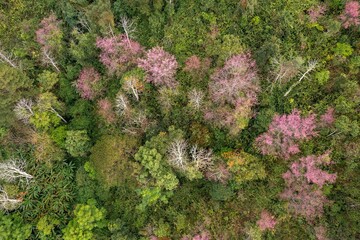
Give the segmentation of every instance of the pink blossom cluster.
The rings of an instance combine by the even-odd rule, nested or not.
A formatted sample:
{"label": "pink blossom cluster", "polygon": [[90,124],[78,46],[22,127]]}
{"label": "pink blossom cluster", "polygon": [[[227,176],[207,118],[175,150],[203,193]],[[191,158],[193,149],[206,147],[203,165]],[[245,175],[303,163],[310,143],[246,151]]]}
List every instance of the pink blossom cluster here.
{"label": "pink blossom cluster", "polygon": [[255,104],[257,100],[257,95],[260,90],[259,83],[257,76],[256,69],[256,63],[252,58],[250,52],[245,54],[239,54],[232,57],[226,61],[224,67],[213,74],[211,77],[212,80],[209,86],[211,96],[214,102],[221,104],[228,103],[233,105],[250,100],[250,104]]}
{"label": "pink blossom cluster", "polygon": [[303,216],[310,222],[315,218],[321,216],[323,213],[323,208],[325,204],[329,202],[320,189],[314,189],[314,187],[308,183],[303,179],[298,179],[296,178],[291,180],[286,180],[286,184],[287,186],[284,190],[280,195],[280,198],[288,201],[288,205],[289,209],[297,215]]}
{"label": "pink blossom cluster", "polygon": [[317,185],[321,188],[325,183],[334,183],[336,179],[336,174],[330,174],[324,171],[319,168],[320,165],[329,165],[331,162],[329,157],[329,153],[318,156],[313,155],[301,158],[299,162],[292,163],[291,168],[291,172],[288,171],[284,176],[285,180],[290,178],[289,174],[293,174],[297,178],[301,177],[305,177],[308,183],[313,183]]}
{"label": "pink blossom cluster", "polygon": [[316,235],[317,240],[328,240],[328,238],[326,236],[326,228],[323,226],[319,226],[314,228],[315,232],[315,237]]}
{"label": "pink blossom cluster", "polygon": [[270,214],[267,210],[263,210],[261,213],[261,218],[257,221],[257,225],[258,225],[261,231],[264,231],[268,229],[274,229],[277,222],[274,216]]}
{"label": "pink blossom cluster", "polygon": [[321,190],[325,183],[334,183],[336,179],[336,174],[330,174],[320,169],[320,165],[328,165],[332,162],[329,157],[329,153],[318,156],[313,155],[301,158],[298,162],[294,162],[286,173],[283,174],[283,179],[285,180],[286,188],[280,196],[283,199],[289,201],[289,206],[296,214],[304,216],[309,221],[323,213],[323,205],[328,202]]}
{"label": "pink blossom cluster", "polygon": [[147,76],[146,81],[150,82],[157,86],[173,87],[177,85],[175,78],[176,71],[178,67],[178,64],[175,57],[168,52],[164,51],[162,47],[154,47],[146,52],[146,56],[142,59],[138,59],[138,66],[147,72]]}
{"label": "pink blossom cluster", "polygon": [[231,133],[236,134],[247,125],[248,120],[252,117],[252,112],[251,108],[257,103],[257,95],[260,90],[259,82],[257,77],[256,68],[256,64],[249,53],[235,55],[226,61],[224,67],[215,72],[211,77],[211,81],[209,85],[210,96],[215,104],[213,108],[207,110],[204,116],[206,120],[210,120],[221,126],[229,128]]}
{"label": "pink blossom cluster", "polygon": [[100,92],[99,86],[99,82],[101,78],[100,74],[92,67],[88,68],[84,68],[80,73],[79,77],[76,82],[75,85],[76,88],[82,98],[90,100],[94,99]]}
{"label": "pink blossom cluster", "polygon": [[185,61],[185,65],[184,70],[187,71],[197,70],[200,69],[201,65],[201,60],[195,55],[194,55],[190,57]]}
{"label": "pink blossom cluster", "polygon": [[360,25],[360,3],[357,1],[350,1],[346,3],[344,11],[339,17],[342,22],[343,27],[346,29],[352,26],[356,26]]}
{"label": "pink blossom cluster", "polygon": [[291,156],[300,152],[299,145],[300,141],[309,139],[317,135],[315,130],[316,126],[315,116],[316,115],[312,114],[307,117],[301,117],[300,111],[294,109],[291,114],[287,115],[275,115],[272,122],[269,127],[268,131],[260,135],[256,140],[255,144],[260,151],[265,155],[271,155],[280,157],[288,160]]}
{"label": "pink blossom cluster", "polygon": [[127,68],[130,64],[135,64],[136,60],[141,54],[143,49],[140,44],[127,38],[123,33],[119,35],[107,38],[98,38],[96,42],[96,46],[101,49],[100,57],[100,61],[105,65],[111,75],[112,74],[121,71]]}
{"label": "pink blossom cluster", "polygon": [[199,234],[194,235],[196,236],[190,237],[184,237],[180,240],[210,240],[209,234],[206,231]]}
{"label": "pink blossom cluster", "polygon": [[321,114],[320,120],[320,124],[323,125],[327,126],[333,124],[335,120],[334,115],[334,110],[335,112],[334,108],[330,107],[329,107],[326,112],[322,115]]}
{"label": "pink blossom cluster", "polygon": [[205,173],[205,178],[211,181],[216,181],[224,184],[230,179],[231,175],[227,167],[224,163],[220,163],[216,164],[210,168],[209,167]]}
{"label": "pink blossom cluster", "polygon": [[40,24],[41,27],[36,31],[36,39],[39,44],[45,49],[43,50],[52,50],[57,47],[56,44],[57,44],[56,39],[58,39],[62,37],[62,33],[60,27],[60,21],[58,21],[56,17],[53,13],[48,17],[43,19]]}
{"label": "pink blossom cluster", "polygon": [[98,112],[101,117],[109,124],[114,122],[115,120],[115,112],[114,114],[112,103],[107,99],[100,99],[97,104],[98,106]]}
{"label": "pink blossom cluster", "polygon": [[311,22],[315,22],[319,19],[318,18],[322,17],[327,9],[325,5],[320,5],[312,7],[308,10],[308,12],[310,19]]}

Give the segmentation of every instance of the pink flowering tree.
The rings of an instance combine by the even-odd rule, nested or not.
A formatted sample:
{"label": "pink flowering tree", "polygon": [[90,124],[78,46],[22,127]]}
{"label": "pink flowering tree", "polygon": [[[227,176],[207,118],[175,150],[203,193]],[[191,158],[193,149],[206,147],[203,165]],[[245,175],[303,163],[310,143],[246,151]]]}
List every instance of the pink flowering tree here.
{"label": "pink flowering tree", "polygon": [[329,126],[333,124],[335,120],[334,115],[334,110],[335,112],[334,108],[330,107],[329,107],[326,112],[322,115],[320,117],[320,121],[319,125],[322,126]]}
{"label": "pink flowering tree", "polygon": [[312,7],[307,11],[311,22],[317,22],[318,19],[324,15],[327,9],[325,5],[317,5],[319,6],[314,6]]}
{"label": "pink flowering tree", "polygon": [[116,118],[115,117],[115,112],[114,112],[112,103],[107,99],[100,99],[97,103],[98,108],[98,112],[101,117],[106,121],[106,123],[110,124],[114,122]]}
{"label": "pink flowering tree", "polygon": [[40,28],[36,31],[36,38],[37,42],[41,45],[43,49],[53,51],[57,49],[61,46],[61,41],[63,34],[60,28],[60,24],[61,22],[57,20],[56,16],[52,13],[49,17],[43,19],[40,24]]}
{"label": "pink flowering tree", "polygon": [[239,102],[246,101],[250,99],[251,103],[255,104],[257,100],[257,94],[260,90],[259,83],[256,71],[256,64],[249,53],[243,54],[236,55],[232,57],[226,61],[224,67],[214,73],[211,77],[211,82],[209,86],[210,94],[214,102],[220,104],[228,103],[234,105]]}
{"label": "pink flowering tree", "polygon": [[222,126],[229,128],[231,133],[235,134],[247,126],[249,120],[252,116],[252,112],[251,108],[257,103],[257,95],[260,91],[259,82],[256,71],[256,64],[249,53],[235,55],[228,59],[225,63],[224,67],[215,72],[211,77],[211,81],[209,87],[210,96],[214,105],[214,107],[206,112],[204,116],[206,120],[210,120]]}
{"label": "pink flowering tree", "polygon": [[91,100],[98,96],[99,95],[101,91],[100,82],[101,77],[99,73],[93,68],[89,68],[84,68],[80,73],[79,78],[75,81],[75,86],[81,97],[85,99]]}
{"label": "pink flowering tree", "polygon": [[130,39],[124,34],[121,34],[116,36],[106,38],[98,38],[96,42],[96,46],[101,49],[100,57],[100,61],[105,65],[107,69],[110,74],[119,74],[121,73],[131,66],[135,65],[137,57],[141,56],[143,50],[140,44]]}
{"label": "pink flowering tree", "polygon": [[210,240],[210,237],[208,232],[207,231],[203,231],[202,233],[197,234],[192,237],[186,236],[182,237],[181,240]]}
{"label": "pink flowering tree", "polygon": [[313,155],[301,158],[300,160],[291,164],[290,170],[283,174],[283,178],[285,182],[286,187],[280,196],[283,200],[287,200],[289,205],[289,209],[297,215],[303,216],[309,221],[311,221],[317,217],[321,216],[323,212],[323,205],[329,202],[322,192],[323,185],[327,183],[334,183],[336,179],[336,174],[331,174],[319,168],[323,165],[327,165],[332,164],[328,153],[318,156]]}
{"label": "pink flowering tree", "polygon": [[275,115],[269,127],[268,131],[262,134],[257,138],[255,143],[256,147],[260,150],[262,154],[267,155],[271,155],[279,157],[286,159],[289,159],[291,156],[300,152],[299,143],[305,140],[310,139],[318,134],[315,130],[316,126],[316,120],[314,114],[304,117],[300,116],[300,111],[294,109],[291,114],[287,115]]}
{"label": "pink flowering tree", "polygon": [[190,57],[185,61],[185,65],[184,70],[187,71],[191,71],[200,69],[201,65],[201,60],[195,55],[194,55]]}
{"label": "pink flowering tree", "polygon": [[164,51],[162,47],[154,47],[146,52],[146,57],[138,60],[138,66],[144,70],[145,70],[147,74],[146,81],[158,86],[175,87],[177,84],[175,77],[176,71],[178,67],[178,64],[175,57],[168,52]]}
{"label": "pink flowering tree", "polygon": [[257,225],[258,225],[261,231],[264,231],[268,229],[274,229],[277,222],[274,216],[270,214],[267,210],[263,210],[261,213],[261,218],[257,221]]}
{"label": "pink flowering tree", "polygon": [[60,28],[60,21],[58,21],[55,15],[51,14],[48,18],[44,18],[40,24],[40,28],[36,32],[36,38],[37,42],[41,45],[42,59],[43,63],[47,65],[51,65],[58,72],[60,72],[57,62],[54,56],[60,52],[62,44],[61,43],[63,34]]}
{"label": "pink flowering tree", "polygon": [[342,22],[343,27],[346,29],[352,26],[356,26],[360,25],[360,3],[357,1],[350,1],[346,3],[345,8],[343,12],[339,17]]}
{"label": "pink flowering tree", "polygon": [[317,240],[328,240],[327,236],[327,232],[325,227],[323,226],[318,226],[314,228],[315,232],[315,237],[316,235]]}

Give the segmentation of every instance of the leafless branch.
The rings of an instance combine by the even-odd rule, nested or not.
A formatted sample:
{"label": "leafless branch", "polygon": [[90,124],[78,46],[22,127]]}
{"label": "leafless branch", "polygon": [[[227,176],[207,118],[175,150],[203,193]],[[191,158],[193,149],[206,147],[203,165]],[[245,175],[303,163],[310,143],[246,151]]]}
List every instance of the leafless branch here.
{"label": "leafless branch", "polygon": [[53,58],[48,50],[44,49],[43,50],[44,62],[50,64],[55,68],[57,72],[60,72],[60,69],[58,68],[54,58]]}
{"label": "leafless branch", "polygon": [[5,162],[1,162],[0,165],[0,179],[8,182],[12,182],[18,179],[24,179],[27,181],[31,180],[34,177],[24,171],[25,163],[23,160],[16,159],[12,159]]}
{"label": "leafless branch", "polygon": [[24,99],[20,99],[15,106],[14,111],[15,115],[18,119],[23,121],[24,123],[28,123],[30,118],[30,117],[34,115],[34,113],[32,109],[33,105],[33,103],[31,99],[27,99],[23,98]]}
{"label": "leafless branch", "polygon": [[168,159],[170,163],[176,167],[184,170],[186,167],[188,163],[187,150],[187,143],[186,141],[182,139],[178,139],[171,143],[168,152]]}
{"label": "leafless branch", "polygon": [[12,210],[16,208],[22,201],[21,199],[17,199],[9,198],[8,194],[4,190],[0,188],[0,209],[8,210]]}
{"label": "leafless branch", "polygon": [[315,61],[310,61],[308,64],[308,66],[306,70],[301,76],[297,82],[296,82],[292,85],[290,87],[286,93],[285,92],[284,97],[285,97],[291,92],[293,88],[300,84],[303,79],[307,77],[308,74],[316,68],[317,62],[317,61],[313,60]]}
{"label": "leafless branch", "polygon": [[8,63],[11,67],[15,68],[19,68],[18,67],[15,63],[12,55],[11,54],[7,54],[3,51],[0,50],[0,61]]}

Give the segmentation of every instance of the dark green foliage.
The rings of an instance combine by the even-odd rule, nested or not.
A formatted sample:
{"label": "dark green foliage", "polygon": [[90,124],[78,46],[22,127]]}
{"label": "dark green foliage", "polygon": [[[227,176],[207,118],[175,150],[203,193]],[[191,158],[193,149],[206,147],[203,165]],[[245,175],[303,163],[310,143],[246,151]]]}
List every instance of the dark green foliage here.
{"label": "dark green foliage", "polygon": [[[279,239],[360,239],[359,181],[360,173],[360,89],[359,85],[360,53],[360,26],[344,27],[340,16],[346,9],[347,0],[322,1],[318,0],[94,0],[46,1],[6,0],[0,3],[0,162],[18,158],[25,161],[21,169],[35,177],[30,181],[0,182],[0,239],[112,239],[206,239]],[[211,78],[233,55],[250,53],[254,60],[260,88],[246,126],[237,134],[208,121],[214,103],[211,98]],[[287,203],[279,197],[287,185],[282,176],[299,158],[312,155],[321,155],[328,151],[333,162],[320,170],[337,174],[336,183],[324,185],[320,190],[329,200],[322,215],[310,222],[288,211]],[[175,56],[178,66],[173,80],[178,85],[172,88],[158,87],[149,82],[147,74],[136,66],[137,61],[125,72],[118,75],[108,74],[105,65],[99,61],[101,52],[96,46],[97,38],[110,38],[119,35],[141,44],[140,59],[148,49],[158,46]],[[290,114],[295,108],[305,115],[316,114],[315,136],[299,143],[299,152],[288,159],[262,154],[254,144],[258,136],[266,132],[275,115]],[[53,13],[60,22],[52,52],[60,71],[43,62],[43,45],[38,43],[36,31],[42,27],[41,20]],[[94,100],[82,99],[75,86],[82,68],[94,68],[101,76],[101,94]],[[271,213],[276,223],[275,228],[262,231],[258,223],[264,210]],[[23,109],[25,118],[15,119],[14,107],[22,97],[32,104]],[[4,213],[2,203],[8,198],[18,202],[13,210]],[[302,77],[311,61],[317,61],[315,68]],[[195,92],[202,96],[198,106],[194,100]],[[133,24],[124,28],[124,16]],[[125,108],[119,100],[119,94],[125,96]],[[181,140],[183,149],[174,147],[177,140]],[[333,116],[323,116],[329,109],[333,109]],[[319,234],[318,227],[324,227],[323,238]],[[203,157],[207,162],[196,161],[196,157]],[[192,152],[195,145],[200,152]],[[233,120],[224,116],[224,122]],[[133,87],[128,81],[135,79]]]}

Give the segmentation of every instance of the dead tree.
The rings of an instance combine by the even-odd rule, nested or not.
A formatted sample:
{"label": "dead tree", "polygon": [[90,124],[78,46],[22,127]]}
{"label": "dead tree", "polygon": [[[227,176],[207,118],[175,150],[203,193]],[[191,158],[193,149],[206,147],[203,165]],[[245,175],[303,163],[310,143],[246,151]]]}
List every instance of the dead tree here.
{"label": "dead tree", "polygon": [[298,81],[291,85],[287,92],[284,94],[284,98],[285,97],[291,92],[293,88],[300,84],[303,79],[307,77],[308,74],[316,68],[317,62],[318,61],[310,61],[308,64],[307,69],[305,71],[300,77]]}
{"label": "dead tree", "polygon": [[18,179],[24,179],[27,181],[33,179],[33,176],[29,174],[24,171],[25,163],[23,160],[17,159],[12,159],[5,162],[1,162],[0,165],[0,180],[2,180],[8,182],[13,182]]}

